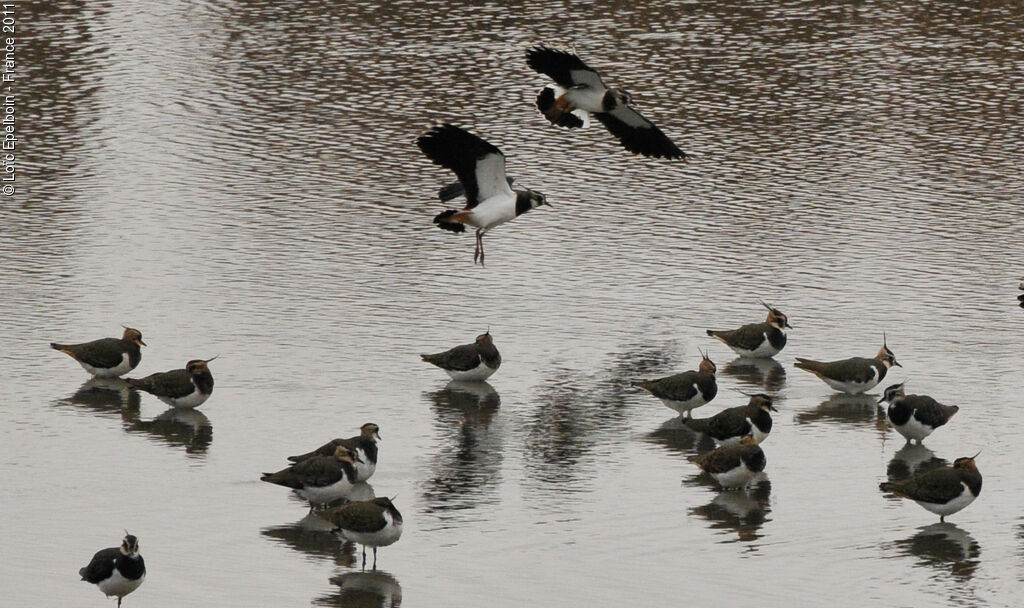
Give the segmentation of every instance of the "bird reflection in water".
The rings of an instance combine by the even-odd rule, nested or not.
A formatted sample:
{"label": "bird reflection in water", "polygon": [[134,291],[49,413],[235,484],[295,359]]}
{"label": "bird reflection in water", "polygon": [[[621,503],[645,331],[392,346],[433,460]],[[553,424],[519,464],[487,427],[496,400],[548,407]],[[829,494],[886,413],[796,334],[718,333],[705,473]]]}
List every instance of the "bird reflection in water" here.
{"label": "bird reflection in water", "polygon": [[929,566],[941,572],[947,572],[957,578],[965,581],[971,579],[980,563],[980,545],[968,532],[950,522],[940,522],[919,528],[918,532],[905,539],[895,541],[892,545],[903,553],[917,557],[921,565]]}
{"label": "bird reflection in water", "polygon": [[312,605],[343,608],[396,608],[400,606],[402,601],[402,587],[394,576],[382,570],[348,572],[331,578],[330,583],[338,587],[337,591],[333,594],[315,599]]}
{"label": "bird reflection in water", "polygon": [[726,364],[720,371],[721,374],[733,377],[740,381],[772,393],[776,393],[783,388],[786,378],[786,372],[784,366],[773,358],[749,358],[739,357]]}
{"label": "bird reflection in water", "polygon": [[126,422],[131,422],[138,419],[140,415],[141,396],[136,392],[130,389],[125,381],[119,378],[91,378],[80,386],[74,394],[67,398],[56,401],[55,406],[70,406],[93,411],[106,417],[117,417]]}
{"label": "bird reflection in water", "polygon": [[348,568],[358,566],[358,561],[355,543],[343,541],[330,531],[335,527],[331,523],[317,516],[315,512],[309,512],[301,519],[293,524],[263,528],[260,535],[278,542],[296,551],[317,559],[331,562],[338,566]]}
{"label": "bird reflection in water", "polygon": [[213,436],[212,425],[206,415],[196,409],[184,409],[170,408],[151,420],[136,419],[125,426],[125,432],[145,435],[154,440],[168,445],[184,447],[186,452],[191,455],[205,455],[212,442]]}
{"label": "bird reflection in water", "polygon": [[822,422],[836,424],[845,424],[875,428],[884,437],[889,430],[884,409],[877,405],[877,396],[862,394],[849,394],[837,393],[824,400],[816,409],[798,412],[794,417],[797,424],[810,424]]}
{"label": "bird reflection in water", "polygon": [[462,382],[452,381],[441,390],[425,394],[435,413],[435,425],[441,437],[439,443],[441,449],[432,457],[428,467],[430,474],[423,484],[427,511],[470,509],[481,503],[494,502],[503,459],[503,433],[499,427],[491,428],[500,407],[500,395],[488,382]]}
{"label": "bird reflection in water", "polygon": [[692,456],[714,449],[716,444],[712,438],[702,433],[696,433],[683,425],[679,417],[675,417],[665,422],[657,429],[645,436],[649,442],[664,446],[670,450]]}
{"label": "bird reflection in water", "polygon": [[[930,470],[950,465],[947,460],[935,456],[934,452],[924,445],[907,443],[894,454],[887,467],[887,474],[889,481],[896,481],[922,474]],[[893,499],[899,501],[899,497],[893,496]]]}
{"label": "bird reflection in water", "polygon": [[[760,473],[743,489],[719,491],[710,503],[690,509],[690,513],[708,520],[711,529],[737,533],[737,542],[751,543],[764,536],[760,531],[763,525],[770,520],[767,516],[770,511],[771,482],[764,473]],[[702,474],[710,486],[718,487],[709,476]]]}

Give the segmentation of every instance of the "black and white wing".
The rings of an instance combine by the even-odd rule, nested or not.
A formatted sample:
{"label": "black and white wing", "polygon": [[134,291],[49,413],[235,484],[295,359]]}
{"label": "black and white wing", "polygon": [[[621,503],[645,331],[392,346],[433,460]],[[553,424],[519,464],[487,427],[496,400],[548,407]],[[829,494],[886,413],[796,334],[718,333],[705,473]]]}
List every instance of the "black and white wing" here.
{"label": "black and white wing", "polygon": [[594,114],[596,118],[616,137],[628,151],[650,157],[661,157],[671,159],[679,158],[685,159],[686,155],[657,127],[638,112],[627,105],[619,105],[610,112]]}
{"label": "black and white wing", "polygon": [[[465,189],[461,182],[456,181],[439,188],[438,197],[441,202],[448,202],[465,195]],[[507,177],[506,180],[508,183],[510,188],[514,185],[515,179],[514,177]]]}
{"label": "black and white wing", "polygon": [[577,56],[571,52],[554,49],[541,45],[527,50],[526,55],[528,65],[534,70],[551,78],[560,86],[565,89],[585,87],[603,91],[606,87],[597,71],[589,67]]}
{"label": "black and white wing", "polygon": [[433,162],[454,172],[463,186],[467,200],[466,209],[471,209],[481,202],[499,194],[509,197],[515,196],[507,180],[505,169],[505,157],[498,148],[475,135],[451,124],[445,124],[432,129],[417,139],[417,145]]}

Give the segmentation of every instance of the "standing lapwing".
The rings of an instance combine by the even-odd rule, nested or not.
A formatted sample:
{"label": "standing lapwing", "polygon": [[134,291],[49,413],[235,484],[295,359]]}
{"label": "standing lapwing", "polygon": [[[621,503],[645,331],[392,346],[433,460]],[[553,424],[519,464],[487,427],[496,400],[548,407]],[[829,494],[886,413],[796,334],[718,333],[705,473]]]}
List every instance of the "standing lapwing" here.
{"label": "standing lapwing", "polygon": [[856,357],[828,362],[821,362],[797,357],[795,367],[811,372],[835,390],[851,394],[859,394],[871,389],[884,379],[889,368],[895,365],[902,367],[896,360],[893,352],[888,347],[883,337],[883,346],[873,358]]}
{"label": "standing lapwing", "polygon": [[510,186],[505,173],[505,156],[499,149],[479,137],[451,124],[444,124],[430,130],[418,138],[416,144],[435,163],[453,171],[462,185],[467,201],[465,208],[461,210],[447,210],[437,215],[433,220],[440,228],[458,233],[464,232],[466,224],[477,228],[474,262],[482,265],[484,261],[483,236],[492,228],[515,218],[541,205],[550,205],[542,194],[528,189],[515,191]]}
{"label": "standing lapwing", "polygon": [[443,369],[453,380],[462,381],[484,381],[496,372],[501,364],[501,357],[488,331],[476,337],[474,343],[457,346],[445,351],[434,354],[420,354],[422,360]]}
{"label": "standing lapwing", "polygon": [[743,436],[751,435],[760,443],[766,439],[772,430],[773,422],[770,413],[777,410],[773,405],[772,397],[763,393],[749,395],[748,405],[725,409],[712,417],[700,419],[689,418],[682,420],[683,424],[692,430],[710,436],[722,445],[739,443]]}
{"label": "standing lapwing", "polygon": [[50,343],[51,348],[66,353],[74,359],[89,373],[96,377],[118,377],[133,370],[141,361],[141,346],[145,346],[141,332],[137,329],[125,327],[122,338],[106,338],[79,344],[66,344]]}
{"label": "standing lapwing", "polygon": [[744,435],[737,444],[724,445],[705,453],[689,459],[713,478],[724,488],[739,488],[744,486],[758,474],[764,470],[766,465],[766,459],[757,439],[752,435]]}
{"label": "standing lapwing", "polygon": [[890,404],[887,411],[888,419],[895,430],[905,437],[907,442],[915,441],[919,444],[937,428],[944,425],[959,411],[959,407],[941,404],[929,396],[912,394],[907,396],[904,391],[904,382],[886,388],[882,397],[877,403],[887,402]]}
{"label": "standing lapwing", "polygon": [[120,608],[123,597],[134,591],[144,582],[146,575],[145,563],[139,552],[139,545],[137,537],[127,533],[121,546],[103,549],[95,553],[88,565],[80,569],[79,573],[83,580],[96,585],[107,596],[117,596]]}
{"label": "standing lapwing", "polygon": [[367,545],[373,548],[373,568],[376,569],[377,547],[390,545],[398,541],[402,533],[403,521],[402,516],[389,497],[380,497],[368,501],[352,502],[322,512],[318,515],[335,525],[334,532],[343,539],[362,544],[362,565],[365,569],[366,553]]}
{"label": "standing lapwing", "polygon": [[542,45],[526,50],[526,61],[532,69],[551,78],[558,86],[547,86],[541,89],[536,101],[538,109],[553,124],[571,129],[585,126],[587,114],[593,114],[620,142],[630,152],[650,157],[661,157],[669,159],[685,159],[686,155],[657,127],[629,105],[632,97],[625,91],[606,87],[598,71],[589,67],[574,53],[554,49]]}
{"label": "standing lapwing", "polygon": [[211,396],[214,385],[214,379],[208,367],[208,363],[217,357],[206,360],[189,360],[184,369],[179,369],[153,374],[139,379],[127,378],[127,383],[132,387],[152,394],[171,407],[188,409],[197,407],[205,402]]}
{"label": "standing lapwing", "polygon": [[979,496],[982,486],[982,476],[978,470],[974,461],[978,454],[973,456],[957,458],[952,466],[934,469],[920,475],[897,481],[883,482],[879,485],[879,489],[913,500],[925,509],[940,516],[940,522],[944,521],[944,517],[958,512],[973,502]]}
{"label": "standing lapwing", "polygon": [[337,438],[332,440],[312,451],[301,455],[289,456],[288,460],[292,462],[299,462],[314,456],[330,456],[334,454],[338,446],[344,446],[355,452],[357,459],[353,466],[355,470],[357,482],[366,481],[374,474],[378,458],[378,448],[377,441],[381,440],[379,425],[372,423],[366,423],[361,426],[359,435],[348,438]]}
{"label": "standing lapwing", "polygon": [[697,370],[691,370],[663,378],[630,382],[631,385],[645,390],[661,400],[668,407],[676,411],[682,416],[690,416],[693,409],[709,402],[717,396],[716,367],[707,354],[702,352],[702,359]]}
{"label": "standing lapwing", "polygon": [[787,336],[784,330],[791,327],[785,314],[768,304],[761,302],[768,310],[767,320],[763,323],[749,324],[744,325],[734,330],[706,330],[707,335],[715,338],[721,341],[741,357],[752,358],[770,358],[779,353],[787,343]]}
{"label": "standing lapwing", "polygon": [[263,473],[260,480],[291,488],[303,498],[309,501],[311,505],[324,505],[345,497],[357,482],[354,464],[359,461],[355,451],[343,445],[338,445],[330,456],[315,455],[274,473]]}

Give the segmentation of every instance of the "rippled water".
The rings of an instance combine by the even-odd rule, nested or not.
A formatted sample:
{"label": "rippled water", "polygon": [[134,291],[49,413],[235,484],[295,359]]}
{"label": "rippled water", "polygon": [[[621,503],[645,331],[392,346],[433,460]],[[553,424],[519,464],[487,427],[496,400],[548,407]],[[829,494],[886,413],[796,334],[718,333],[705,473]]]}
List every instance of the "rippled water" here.
{"label": "rippled water", "polygon": [[[1024,10],[1011,3],[973,7],[894,2],[829,3],[519,2],[509,5],[448,2],[58,1],[19,6],[19,194],[0,205],[0,363],[6,371],[0,426],[5,522],[4,599],[11,604],[103,605],[102,596],[74,575],[96,549],[117,544],[125,527],[138,536],[151,573],[126,606],[239,605],[478,605],[763,604],[1012,605],[1024,579],[1021,382],[1024,318],[1013,296],[1024,269],[1022,193]],[[356,549],[311,526],[302,503],[257,477],[331,437],[352,435],[366,421],[379,423],[384,441],[372,491],[395,498],[408,523],[400,543],[380,550],[379,571],[359,571]],[[671,423],[672,412],[627,383],[696,366],[699,348],[710,348],[723,390],[699,417],[745,400],[729,388],[773,390],[780,410],[766,450],[769,480],[748,493],[720,493],[685,458],[709,446]],[[412,140],[434,122],[451,120],[476,131],[507,152],[509,172],[554,203],[489,234],[487,268],[472,266],[472,238],[436,230],[434,191],[452,177],[422,157]],[[523,51],[538,42],[573,46],[690,154],[686,165],[626,154],[599,125],[571,134],[550,128],[530,105],[544,79],[525,66]],[[926,441],[929,450],[906,449],[870,398],[842,398],[791,364],[793,355],[827,359],[875,353],[885,331],[911,389],[962,406],[957,418]],[[198,413],[175,414],[153,398],[89,385],[76,365],[45,345],[118,334],[120,322],[140,328],[148,343],[139,372],[151,373],[215,355],[216,392]],[[918,506],[883,496],[876,483],[978,451],[985,484],[981,499],[943,525]],[[762,320],[760,297],[783,309],[796,329],[777,363],[749,364],[704,336],[704,330]],[[489,326],[505,362],[488,386],[454,386],[416,356],[468,341]]]}

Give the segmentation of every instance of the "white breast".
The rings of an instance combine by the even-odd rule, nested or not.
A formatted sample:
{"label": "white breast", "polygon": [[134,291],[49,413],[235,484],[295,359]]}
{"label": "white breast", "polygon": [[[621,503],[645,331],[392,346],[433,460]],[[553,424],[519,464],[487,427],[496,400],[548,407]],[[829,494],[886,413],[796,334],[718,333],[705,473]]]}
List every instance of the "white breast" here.
{"label": "white breast", "polygon": [[483,201],[474,208],[469,218],[465,223],[480,228],[492,228],[515,218],[516,195],[508,196],[499,194]]}
{"label": "white breast", "polygon": [[496,370],[489,367],[481,359],[477,367],[467,371],[453,370],[445,370],[453,380],[464,381],[482,381],[494,374]]}
{"label": "white breast", "polygon": [[961,482],[962,490],[961,494],[956,498],[944,504],[929,503],[920,501],[914,501],[930,512],[944,516],[953,514],[961,510],[970,504],[975,500],[976,496],[971,493],[966,483]]}
{"label": "white breast", "polygon": [[850,394],[858,394],[870,389],[877,385],[879,381],[877,368],[872,365],[872,378],[868,381],[863,383],[853,382],[845,382],[822,377],[822,380],[831,387],[836,390]]}
{"label": "white breast", "polygon": [[755,473],[748,468],[742,461],[740,465],[726,472],[712,475],[720,485],[726,488],[735,488],[744,486],[754,477]]}
{"label": "white breast", "polygon": [[98,584],[99,589],[107,596],[113,596],[122,597],[134,591],[141,585],[145,578],[145,573],[138,579],[134,580],[128,579],[122,576],[119,571],[115,569],[112,576]]}
{"label": "white breast", "polygon": [[192,382],[194,388],[193,392],[186,396],[178,398],[168,397],[158,397],[160,400],[169,405],[176,408],[188,409],[197,407],[205,402],[213,392],[206,394],[202,393],[195,386],[194,380]]}
{"label": "white breast", "polygon": [[748,350],[737,347],[730,347],[735,353],[742,357],[755,358],[763,358],[772,357],[778,353],[780,350],[772,346],[766,334],[762,334],[763,338],[763,342],[754,350]]}
{"label": "white breast", "polygon": [[365,533],[343,530],[342,533],[346,539],[360,544],[377,547],[390,545],[399,540],[402,532],[402,522],[395,522],[389,512],[385,512],[383,516],[387,523],[384,528],[378,531]]}
{"label": "white breast", "polygon": [[921,441],[932,433],[934,429],[921,423],[912,415],[905,425],[892,425],[901,435],[910,440]]}

